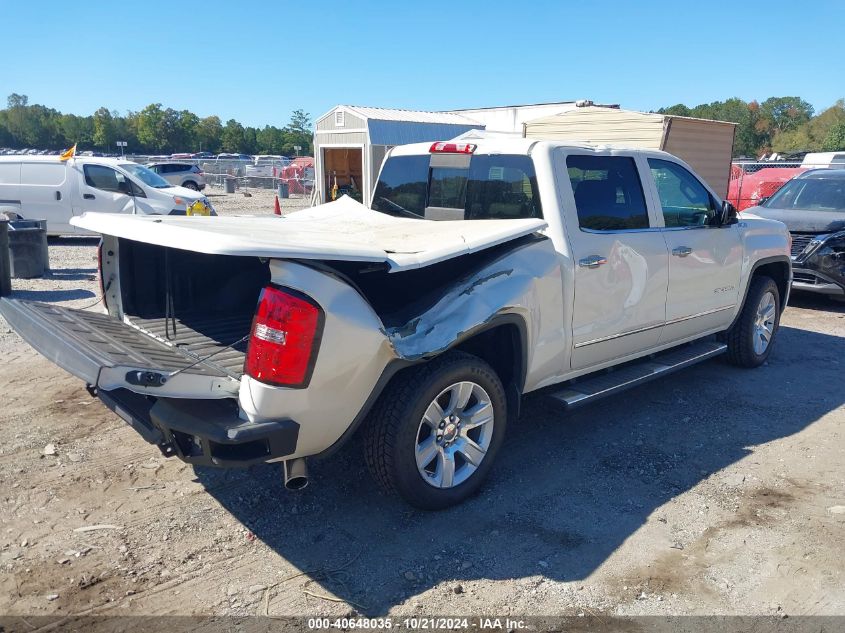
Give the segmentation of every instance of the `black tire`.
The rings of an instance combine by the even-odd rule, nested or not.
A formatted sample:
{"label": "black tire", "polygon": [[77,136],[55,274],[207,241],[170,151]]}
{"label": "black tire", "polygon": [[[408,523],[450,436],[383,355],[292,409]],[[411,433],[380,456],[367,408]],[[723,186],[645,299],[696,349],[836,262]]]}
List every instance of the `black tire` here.
{"label": "black tire", "polygon": [[191,181],[188,181],[182,184],[183,187],[196,191],[200,191],[198,186],[195,182]]}
{"label": "black tire", "polygon": [[[396,376],[381,395],[370,414],[365,430],[364,446],[366,462],[375,480],[385,492],[398,494],[409,504],[425,510],[439,510],[461,503],[477,491],[488,474],[505,435],[507,412],[505,391],[497,374],[486,362],[470,354],[456,351],[447,353],[424,365],[407,369]],[[493,409],[493,430],[488,449],[477,468],[465,481],[449,488],[438,488],[426,482],[417,467],[415,452],[423,416],[431,403],[449,386],[462,381],[474,382],[487,392]]]}
{"label": "black tire", "polygon": [[[722,337],[728,346],[728,353],[727,358],[730,363],[740,367],[753,368],[760,366],[766,361],[773,347],[779,326],[780,316],[782,311],[781,300],[778,287],[774,280],[769,277],[760,275],[753,277],[741,312],[733,326]],[[754,349],[755,323],[758,308],[764,296],[769,292],[773,294],[775,302],[775,315],[774,326],[770,341],[762,353],[758,354]]]}

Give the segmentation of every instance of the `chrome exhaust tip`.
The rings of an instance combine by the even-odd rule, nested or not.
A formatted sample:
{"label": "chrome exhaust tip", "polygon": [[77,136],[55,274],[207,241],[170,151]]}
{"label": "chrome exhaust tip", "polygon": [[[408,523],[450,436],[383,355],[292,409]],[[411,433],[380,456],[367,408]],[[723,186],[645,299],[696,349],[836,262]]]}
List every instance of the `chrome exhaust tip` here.
{"label": "chrome exhaust tip", "polygon": [[297,458],[283,461],[284,485],[287,490],[295,491],[304,489],[308,484],[309,480],[306,462],[304,458]]}

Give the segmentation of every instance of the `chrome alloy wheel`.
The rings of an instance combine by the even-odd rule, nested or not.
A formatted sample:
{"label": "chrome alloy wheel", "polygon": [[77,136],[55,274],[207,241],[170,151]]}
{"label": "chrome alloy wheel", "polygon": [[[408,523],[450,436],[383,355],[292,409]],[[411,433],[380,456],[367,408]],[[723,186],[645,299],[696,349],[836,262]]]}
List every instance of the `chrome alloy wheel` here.
{"label": "chrome alloy wheel", "polygon": [[758,356],[763,354],[769,346],[774,330],[776,318],[776,300],[773,292],[766,292],[761,299],[757,309],[754,321],[754,334],[753,343],[754,351]]}
{"label": "chrome alloy wheel", "polygon": [[452,385],[443,390],[429,405],[418,428],[416,450],[416,462],[419,473],[427,483],[437,488],[452,488],[464,482],[478,469],[486,455],[493,437],[494,411],[490,396],[481,386],[473,382],[463,381]]}

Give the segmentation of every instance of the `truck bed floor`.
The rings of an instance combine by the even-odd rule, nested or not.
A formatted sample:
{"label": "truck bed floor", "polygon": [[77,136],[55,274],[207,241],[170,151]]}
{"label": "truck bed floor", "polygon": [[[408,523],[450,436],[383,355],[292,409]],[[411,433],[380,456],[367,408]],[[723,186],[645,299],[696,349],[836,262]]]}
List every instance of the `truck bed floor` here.
{"label": "truck bed floor", "polygon": [[136,317],[129,317],[131,323],[162,341],[199,358],[208,358],[206,363],[218,367],[234,378],[238,378],[242,375],[247,343],[244,339],[250,333],[252,314],[230,316],[220,317],[204,315],[181,315],[168,321],[163,317],[143,319]]}

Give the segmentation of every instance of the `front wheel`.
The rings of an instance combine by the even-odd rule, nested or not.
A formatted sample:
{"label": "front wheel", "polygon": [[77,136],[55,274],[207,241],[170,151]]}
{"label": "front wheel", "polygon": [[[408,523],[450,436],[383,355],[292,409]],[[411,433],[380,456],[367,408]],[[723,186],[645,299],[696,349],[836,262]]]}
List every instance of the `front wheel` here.
{"label": "front wheel", "polygon": [[758,276],[752,278],[744,306],[738,318],[730,330],[725,333],[724,339],[728,346],[728,360],[738,366],[751,368],[761,366],[769,356],[779,324],[781,310],[779,290],[776,283],[770,277]]}
{"label": "front wheel", "polygon": [[504,437],[507,412],[505,392],[499,377],[487,363],[475,356],[461,352],[451,352],[425,365],[406,370],[391,382],[370,414],[365,437],[365,457],[370,470],[383,489],[397,493],[411,505],[428,510],[442,509],[460,503],[476,492],[487,475]]}

